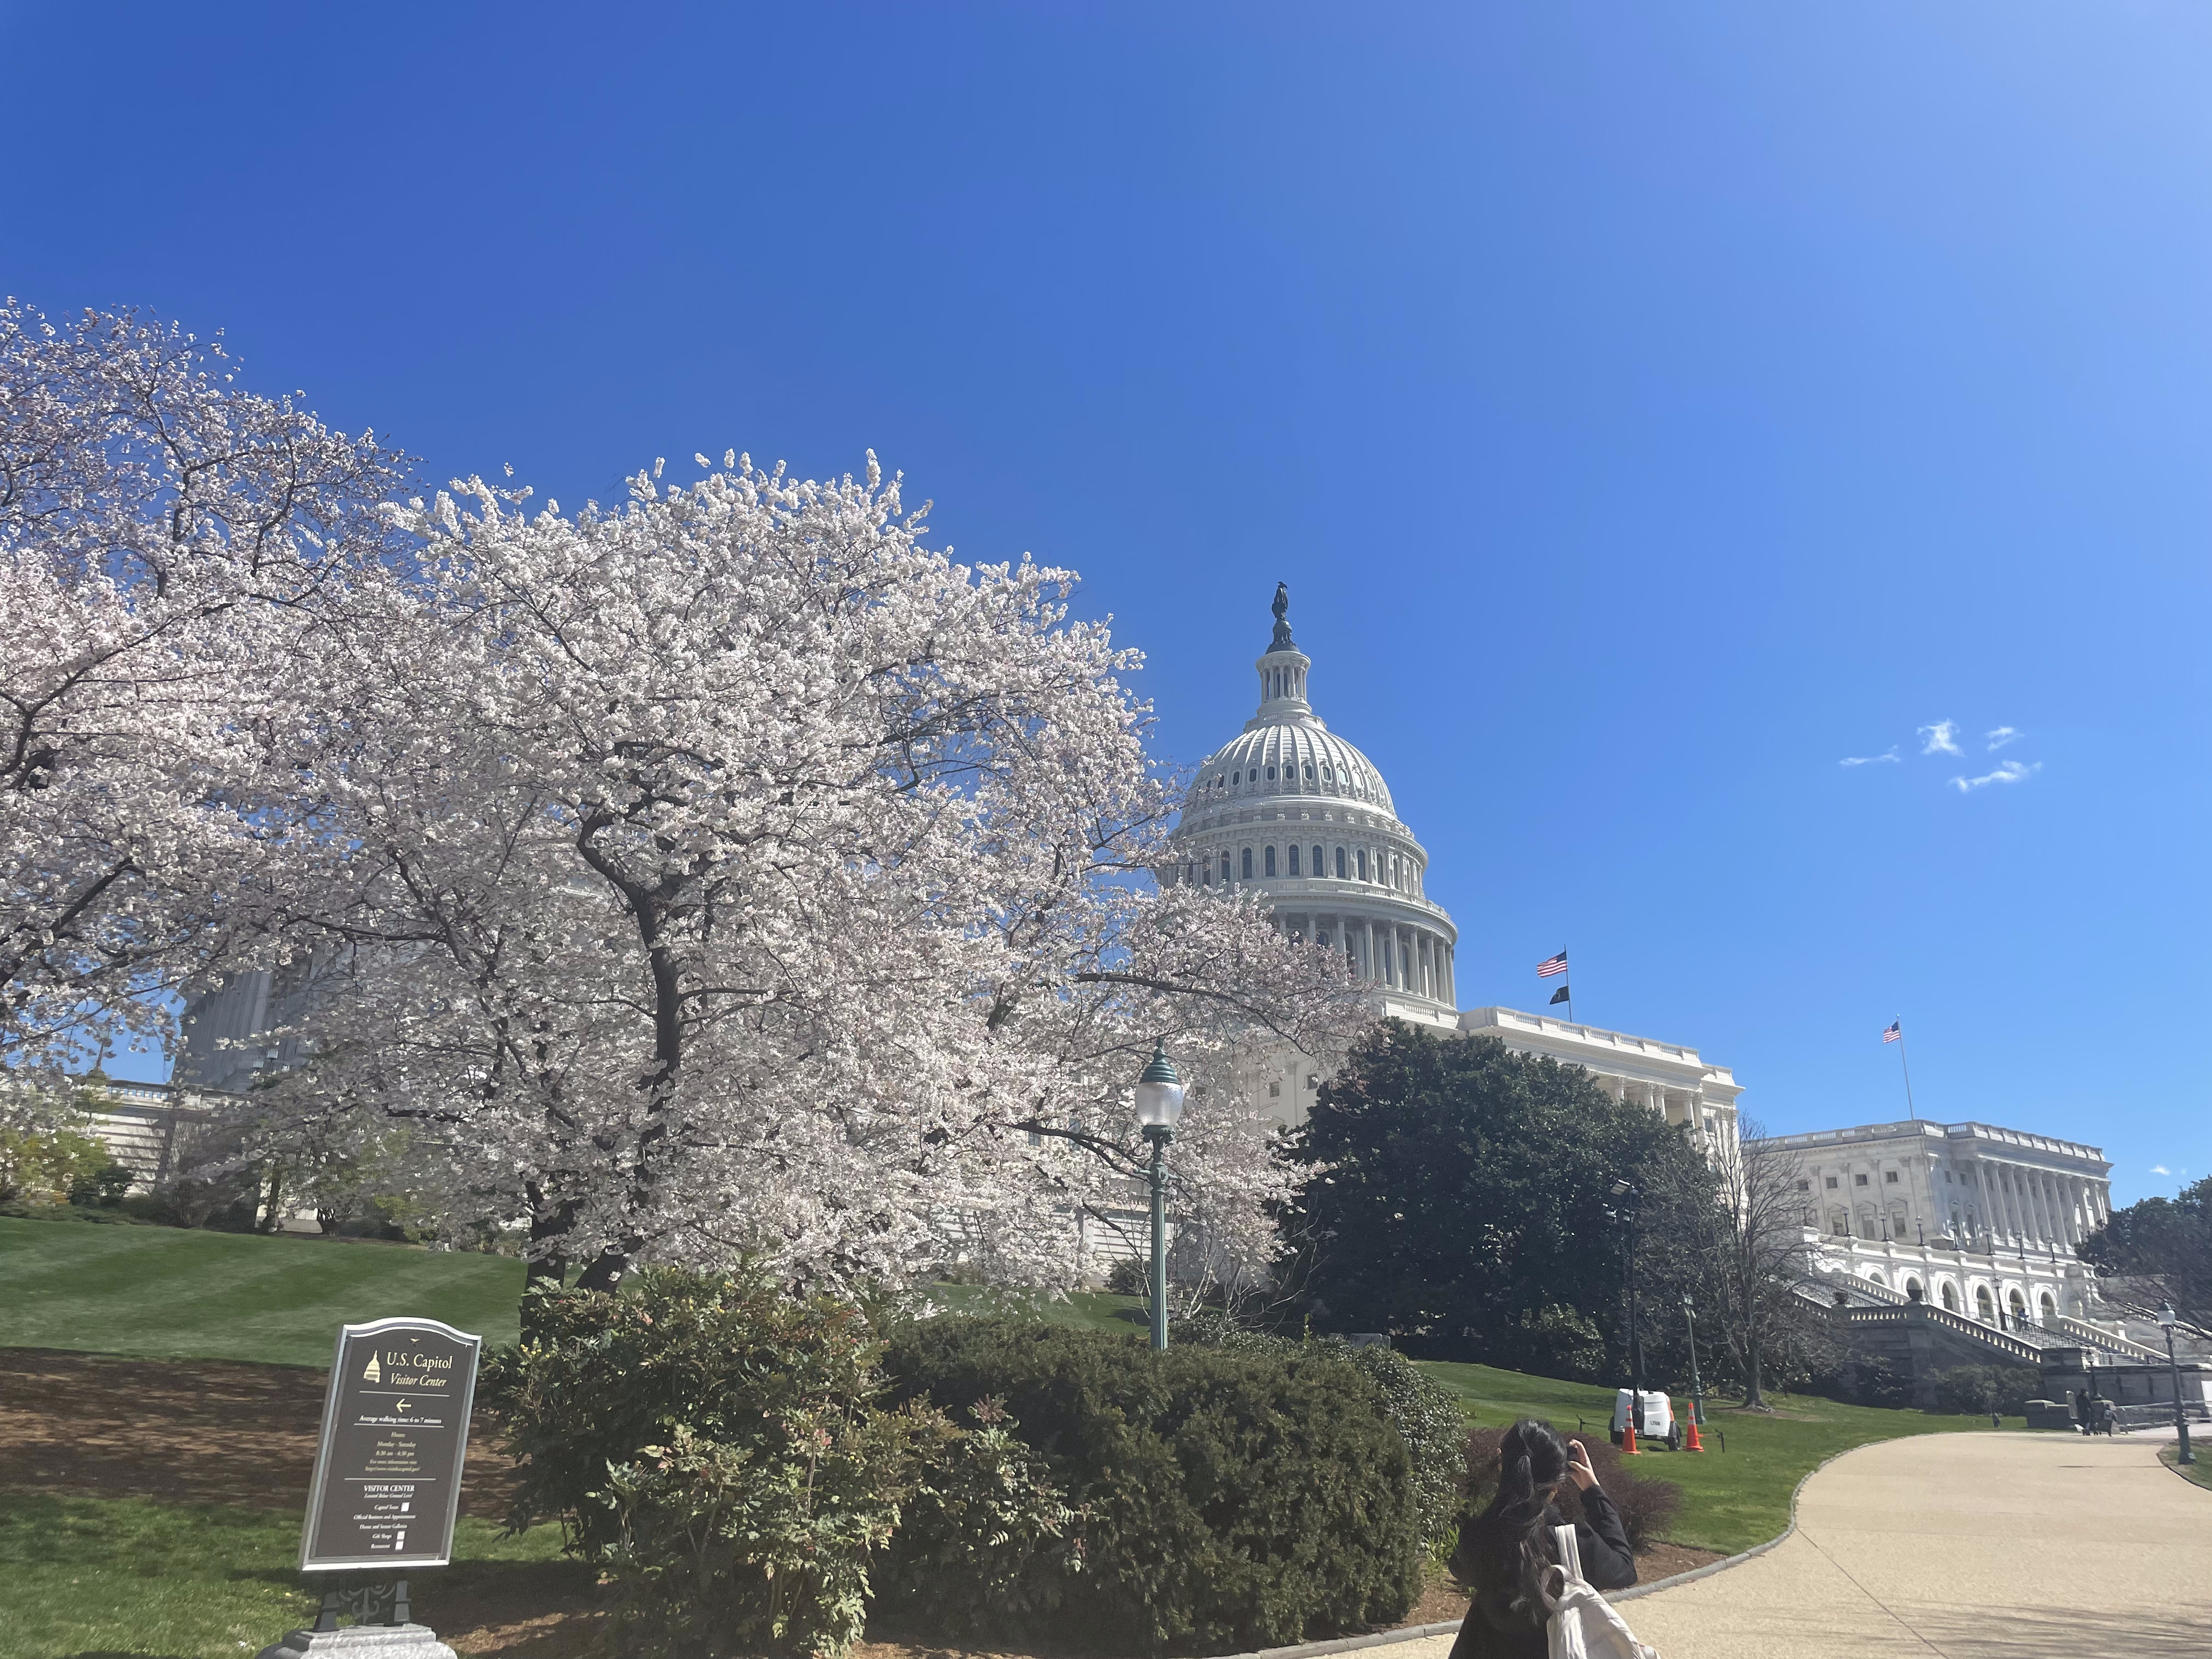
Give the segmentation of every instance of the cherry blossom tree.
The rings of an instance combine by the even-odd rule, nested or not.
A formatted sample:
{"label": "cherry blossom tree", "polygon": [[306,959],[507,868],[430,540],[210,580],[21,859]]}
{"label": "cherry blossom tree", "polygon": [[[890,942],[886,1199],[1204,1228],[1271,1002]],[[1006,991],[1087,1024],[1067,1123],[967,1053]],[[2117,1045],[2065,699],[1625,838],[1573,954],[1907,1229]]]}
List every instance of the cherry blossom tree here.
{"label": "cherry blossom tree", "polygon": [[1284,1191],[1261,1118],[1237,1088],[1239,1056],[1260,1041],[1335,1053],[1365,1017],[1340,961],[1285,939],[1251,896],[1152,883],[1176,794],[1145,755],[1149,711],[1121,683],[1138,659],[1065,609],[1071,574],[1029,564],[967,567],[927,548],[896,478],[802,483],[732,456],[684,489],[641,472],[623,506],[569,515],[477,480],[392,514],[421,549],[414,571],[351,588],[337,642],[302,674],[326,714],[292,759],[332,814],[295,918],[323,979],[306,1036],[313,1056],[269,1093],[276,1123],[319,1136],[404,1123],[492,1212],[529,1216],[534,1270],[548,1273],[607,1244],[672,1261],[765,1255],[796,1279],[911,1281],[957,1251],[1000,1282],[1065,1285],[1077,1272],[1075,1216],[1126,1206],[1139,1158],[1127,1092],[1157,1037],[1194,1080],[1182,1190],[1219,1237],[1264,1255],[1264,1206]]}
{"label": "cherry blossom tree", "polygon": [[292,404],[239,390],[219,346],[128,314],[93,313],[59,325],[11,299],[0,307],[0,1062],[21,1076],[106,1041],[160,1043],[167,1020],[160,997],[268,932],[269,905],[287,892],[286,844],[313,809],[301,810],[289,750],[299,720],[289,673],[353,564],[377,556],[392,538],[375,507],[403,479],[403,462],[370,435],[349,439]]}

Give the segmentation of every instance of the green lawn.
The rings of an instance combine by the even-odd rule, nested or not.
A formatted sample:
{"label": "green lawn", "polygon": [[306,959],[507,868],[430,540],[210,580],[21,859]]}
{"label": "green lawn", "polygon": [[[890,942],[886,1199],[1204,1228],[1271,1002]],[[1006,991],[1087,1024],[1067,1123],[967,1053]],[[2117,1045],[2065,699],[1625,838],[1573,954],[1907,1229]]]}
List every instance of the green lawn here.
{"label": "green lawn", "polygon": [[939,1284],[930,1287],[930,1298],[957,1312],[1027,1313],[1049,1322],[1124,1334],[1144,1334],[1150,1328],[1143,1299],[1103,1292],[1074,1291],[1064,1299],[960,1285]]}
{"label": "green lawn", "polygon": [[[1778,1411],[1768,1416],[1708,1407],[1705,1454],[1669,1453],[1663,1447],[1645,1455],[1638,1473],[1677,1484],[1684,1492],[1683,1508],[1668,1530],[1674,1541],[1733,1554],[1776,1536],[1789,1524],[1790,1498],[1802,1477],[1828,1458],[1858,1445],[1913,1434],[1990,1431],[1986,1419],[1850,1406],[1815,1397],[1769,1395]],[[1420,1368],[1459,1395],[1470,1417],[1485,1426],[1500,1426],[1524,1415],[1543,1418],[1570,1435],[1577,1433],[1578,1418],[1589,1435],[1604,1435],[1609,1428],[1615,1392],[1610,1388],[1542,1378],[1476,1365],[1422,1362]],[[2025,1419],[2013,1419],[2005,1426],[2024,1430]],[[1678,1410],[1687,1413],[1686,1398],[1676,1400]]]}
{"label": "green lawn", "polygon": [[2212,1447],[2207,1444],[2212,1438],[2192,1429],[2192,1453],[2196,1461],[2186,1466],[2178,1463],[2178,1443],[2169,1443],[2160,1448],[2158,1456],[2166,1466],[2199,1486],[2212,1488]]}
{"label": "green lawn", "polygon": [[[523,1267],[514,1259],[378,1243],[230,1235],[145,1226],[113,1226],[0,1218],[0,1342],[151,1357],[221,1358],[317,1366],[326,1364],[338,1324],[399,1314],[436,1318],[500,1344],[515,1340]],[[1909,1434],[1972,1431],[1981,1420],[1859,1407],[1784,1396],[1771,1418],[1715,1411],[1711,1451],[1702,1456],[1652,1452],[1642,1472],[1680,1485],[1686,1502],[1671,1533],[1681,1542],[1733,1553],[1775,1535],[1788,1524],[1790,1498],[1799,1480],[1826,1458],[1856,1445]],[[1494,1426],[1534,1414],[1572,1432],[1579,1417],[1593,1433],[1604,1433],[1613,1407],[1611,1389],[1476,1366],[1424,1362],[1422,1368],[1459,1395],[1473,1421]],[[935,1299],[954,1309],[1013,1308],[1055,1322],[1130,1334],[1145,1328],[1137,1298],[1089,1292],[1059,1300],[945,1285],[933,1288]]]}
{"label": "green lawn", "polygon": [[219,1358],[326,1367],[339,1325],[398,1315],[434,1318],[499,1344],[516,1340],[524,1265],[517,1259],[368,1242],[258,1237],[174,1229],[0,1218],[0,1341],[12,1346],[61,1348],[160,1358]]}
{"label": "green lawn", "polygon": [[[230,1507],[164,1505],[130,1500],[70,1499],[10,1493],[0,1510],[0,1659],[240,1659],[312,1620],[317,1600],[296,1571],[300,1517]],[[520,1572],[542,1576],[561,1545],[558,1528],[538,1528],[515,1539],[501,1539],[492,1523],[465,1518],[458,1526],[453,1567],[420,1573],[412,1580],[418,1616],[436,1626],[440,1600]]]}

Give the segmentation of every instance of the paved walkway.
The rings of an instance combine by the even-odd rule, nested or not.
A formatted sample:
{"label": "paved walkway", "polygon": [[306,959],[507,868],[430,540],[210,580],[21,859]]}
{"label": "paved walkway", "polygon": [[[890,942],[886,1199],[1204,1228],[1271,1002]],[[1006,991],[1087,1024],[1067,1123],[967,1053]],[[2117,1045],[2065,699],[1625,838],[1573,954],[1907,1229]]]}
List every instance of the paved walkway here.
{"label": "paved walkway", "polygon": [[[1666,1659],[1774,1659],[1796,1653],[1830,1659],[2203,1659],[2212,1653],[2212,1494],[2159,1465],[2153,1439],[2094,1440],[2054,1434],[1960,1432],[1885,1442],[1849,1453],[1812,1477],[1799,1497],[1797,1532],[1768,1553],[1701,1580],[1628,1601],[1622,1610],[1638,1633]],[[1395,1659],[1443,1659],[1449,1644],[1426,1642],[1387,1651]]]}

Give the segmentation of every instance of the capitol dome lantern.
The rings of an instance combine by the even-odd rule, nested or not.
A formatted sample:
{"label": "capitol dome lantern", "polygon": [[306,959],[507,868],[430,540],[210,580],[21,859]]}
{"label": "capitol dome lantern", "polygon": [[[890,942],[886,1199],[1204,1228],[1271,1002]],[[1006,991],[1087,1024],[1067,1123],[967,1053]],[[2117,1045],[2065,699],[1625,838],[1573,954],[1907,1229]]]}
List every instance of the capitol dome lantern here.
{"label": "capitol dome lantern", "polygon": [[1164,880],[1256,888],[1270,899],[1277,924],[1294,938],[1346,953],[1356,975],[1372,984],[1387,1012],[1425,1021],[1449,1022],[1455,1005],[1452,961],[1457,932],[1447,913],[1425,897],[1425,850],[1397,817],[1388,785],[1371,761],[1316,716],[1307,694],[1311,660],[1292,641],[1286,586],[1278,584],[1273,641],[1256,662],[1261,702],[1241,733],[1206,758],[1195,775],[1173,842],[1177,860],[1163,873]]}

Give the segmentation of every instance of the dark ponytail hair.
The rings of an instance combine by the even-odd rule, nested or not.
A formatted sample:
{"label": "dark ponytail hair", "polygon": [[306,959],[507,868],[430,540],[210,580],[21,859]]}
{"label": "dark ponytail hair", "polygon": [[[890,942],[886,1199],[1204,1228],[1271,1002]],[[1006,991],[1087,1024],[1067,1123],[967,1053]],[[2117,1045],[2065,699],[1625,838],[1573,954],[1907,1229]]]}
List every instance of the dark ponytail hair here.
{"label": "dark ponytail hair", "polygon": [[1565,1441],[1552,1425],[1540,1419],[1522,1419],[1505,1433],[1499,1449],[1500,1480],[1495,1493],[1476,1523],[1493,1557],[1491,1570],[1511,1586],[1502,1608],[1519,1622],[1540,1623],[1556,1604],[1546,1584],[1548,1569],[1557,1564],[1547,1511],[1553,1494],[1566,1474],[1570,1457]]}

